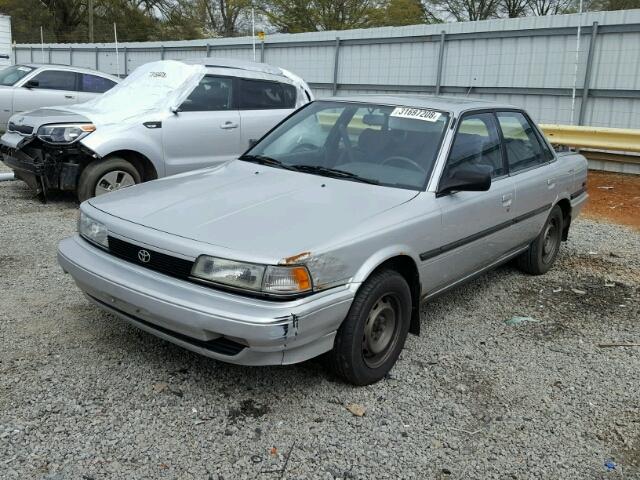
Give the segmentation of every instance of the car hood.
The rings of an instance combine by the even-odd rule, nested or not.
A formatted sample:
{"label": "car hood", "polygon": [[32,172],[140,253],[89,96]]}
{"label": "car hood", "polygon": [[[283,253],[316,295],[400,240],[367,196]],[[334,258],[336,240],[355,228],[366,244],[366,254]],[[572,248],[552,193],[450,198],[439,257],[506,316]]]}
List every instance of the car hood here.
{"label": "car hood", "polygon": [[170,177],[121,190],[89,200],[92,206],[106,213],[143,226],[225,248],[235,252],[261,256],[279,260],[306,251],[316,251],[339,238],[348,237],[350,230],[385,211],[408,201],[417,195],[415,191],[373,185],[262,166],[238,160],[214,168]]}
{"label": "car hood", "polygon": [[21,125],[25,125],[34,127],[34,133],[41,125],[60,123],[89,123],[90,121],[87,117],[70,111],[59,110],[52,108],[42,108],[40,109],[34,110],[13,115],[10,119],[11,122]]}

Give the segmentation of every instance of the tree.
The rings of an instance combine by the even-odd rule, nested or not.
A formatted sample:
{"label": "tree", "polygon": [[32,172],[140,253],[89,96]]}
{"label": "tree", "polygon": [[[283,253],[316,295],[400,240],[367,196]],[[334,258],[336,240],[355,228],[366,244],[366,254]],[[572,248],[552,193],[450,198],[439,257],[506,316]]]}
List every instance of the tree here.
{"label": "tree", "polygon": [[244,17],[248,17],[252,4],[252,0],[199,0],[195,8],[204,18],[204,23],[208,31],[215,35],[224,36],[235,36],[244,32],[241,23]]}
{"label": "tree", "polygon": [[452,17],[457,21],[465,21],[484,20],[497,17],[500,3],[501,0],[435,0],[434,4],[442,10],[447,15]]}
{"label": "tree", "polygon": [[534,15],[538,16],[555,15],[568,12],[573,3],[573,0],[528,0],[528,5]]}
{"label": "tree", "polygon": [[371,26],[378,17],[376,10],[382,3],[376,0],[263,0],[259,4],[259,9],[270,23],[282,32],[294,33],[312,31],[340,30],[358,28],[365,28]]}
{"label": "tree", "polygon": [[529,0],[501,0],[500,4],[498,9],[501,15],[510,18],[516,18],[526,16],[529,11]]}
{"label": "tree", "polygon": [[390,0],[372,11],[371,18],[371,26],[395,26],[414,25],[426,23],[434,23],[440,21],[434,14],[428,11],[424,3],[420,0]]}

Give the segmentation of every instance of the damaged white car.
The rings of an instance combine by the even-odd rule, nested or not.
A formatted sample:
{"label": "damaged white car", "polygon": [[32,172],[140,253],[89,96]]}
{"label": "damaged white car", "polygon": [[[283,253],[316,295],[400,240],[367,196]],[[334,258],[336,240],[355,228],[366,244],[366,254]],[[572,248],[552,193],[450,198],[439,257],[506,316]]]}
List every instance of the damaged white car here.
{"label": "damaged white car", "polygon": [[195,61],[160,61],[141,66],[119,85],[100,97],[83,104],[40,109],[15,115],[11,118],[9,130],[0,139],[4,163],[45,199],[48,190],[75,191],[80,201],[105,193],[149,180],[223,163],[238,156],[294,110],[314,99],[311,90],[303,80],[286,70],[258,63],[207,58]]}

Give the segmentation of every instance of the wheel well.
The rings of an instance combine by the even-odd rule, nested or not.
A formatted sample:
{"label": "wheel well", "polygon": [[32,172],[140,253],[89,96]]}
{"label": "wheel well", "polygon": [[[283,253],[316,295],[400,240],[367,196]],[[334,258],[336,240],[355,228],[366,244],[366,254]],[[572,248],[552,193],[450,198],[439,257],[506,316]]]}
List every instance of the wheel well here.
{"label": "wheel well", "polygon": [[391,269],[396,271],[404,277],[408,284],[411,292],[412,302],[411,322],[409,332],[414,334],[419,335],[420,331],[420,305],[421,287],[418,269],[413,259],[406,255],[398,255],[387,260],[378,266],[372,273],[386,269]]}
{"label": "wheel well", "polygon": [[566,199],[561,199],[557,205],[561,208],[563,216],[563,225],[562,240],[565,241],[568,239],[568,234],[570,226],[571,220],[571,206],[570,201]]}
{"label": "wheel well", "polygon": [[106,158],[115,157],[119,157],[131,162],[140,173],[142,177],[143,181],[153,180],[158,178],[157,172],[152,162],[146,157],[138,152],[127,150],[120,150],[109,154]]}

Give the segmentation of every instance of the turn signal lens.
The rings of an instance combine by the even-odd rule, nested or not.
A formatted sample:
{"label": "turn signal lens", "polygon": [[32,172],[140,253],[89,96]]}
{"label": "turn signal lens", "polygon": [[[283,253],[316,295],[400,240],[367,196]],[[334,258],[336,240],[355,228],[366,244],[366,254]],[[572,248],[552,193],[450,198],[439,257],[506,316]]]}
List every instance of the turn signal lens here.
{"label": "turn signal lens", "polygon": [[277,293],[300,293],[308,291],[312,289],[312,284],[310,275],[306,267],[302,266],[287,267],[273,266],[269,266],[266,271],[263,286],[264,292]]}

